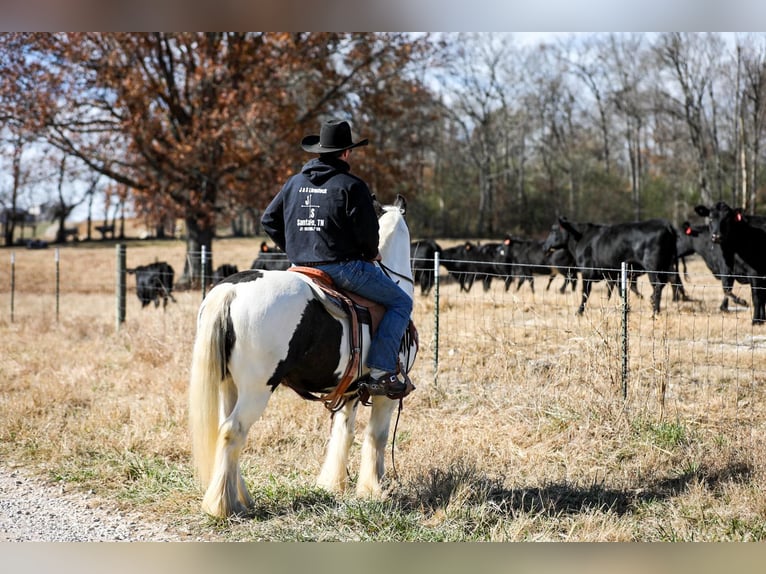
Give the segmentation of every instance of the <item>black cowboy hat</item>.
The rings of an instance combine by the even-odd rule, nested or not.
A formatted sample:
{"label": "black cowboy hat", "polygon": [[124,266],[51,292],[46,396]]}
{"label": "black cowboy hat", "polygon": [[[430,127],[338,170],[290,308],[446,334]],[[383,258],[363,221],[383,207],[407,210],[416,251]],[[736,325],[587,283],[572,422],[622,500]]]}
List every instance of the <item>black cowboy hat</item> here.
{"label": "black cowboy hat", "polygon": [[308,152],[321,154],[341,151],[368,144],[368,139],[366,138],[356,142],[352,141],[351,130],[349,124],[345,121],[334,119],[325,122],[321,128],[320,135],[310,135],[303,138],[301,145],[304,150]]}

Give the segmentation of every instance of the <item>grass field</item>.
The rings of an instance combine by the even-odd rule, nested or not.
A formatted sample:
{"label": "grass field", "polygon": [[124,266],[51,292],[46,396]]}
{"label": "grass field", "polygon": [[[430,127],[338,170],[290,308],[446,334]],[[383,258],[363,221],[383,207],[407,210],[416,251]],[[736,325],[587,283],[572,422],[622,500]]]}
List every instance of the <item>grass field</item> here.
{"label": "grass field", "polygon": [[[115,247],[83,244],[61,248],[59,314],[56,318],[54,250],[16,251],[14,321],[10,321],[10,250],[0,250],[0,454],[4,465],[21,465],[71,489],[92,490],[105,501],[164,521],[181,531],[212,540],[339,541],[637,541],[766,540],[766,496],[764,383],[766,379],[766,327],[751,327],[749,309],[727,314],[718,311],[722,291],[700,261],[690,263],[688,288],[696,302],[674,303],[665,289],[662,314],[652,320],[648,300],[631,300],[627,399],[623,401],[619,302],[596,287],[583,317],[575,317],[579,293],[558,294],[559,277],[548,292],[539,278],[533,294],[527,286],[506,291],[498,281],[485,293],[478,283],[468,295],[446,280],[440,291],[438,372],[435,368],[434,300],[416,295],[415,315],[422,347],[412,378],[418,389],[404,401],[393,450],[387,460],[389,495],[383,502],[333,496],[314,487],[329,429],[329,414],[321,405],[304,401],[288,389],[277,389],[263,418],[253,426],[243,457],[243,471],[256,503],[256,518],[217,522],[199,513],[201,495],[192,475],[186,417],[186,389],[199,292],[179,292],[166,310],[140,307],[131,277],[126,322],[115,328]],[[181,274],[185,245],[179,241],[129,243],[127,266],[165,259]],[[225,239],[214,244],[215,264],[234,263],[244,270],[253,260],[261,239]],[[359,444],[354,444],[349,474],[355,476]],[[361,407],[358,425],[366,423],[367,410]],[[650,292],[645,278],[638,283],[643,293]]]}

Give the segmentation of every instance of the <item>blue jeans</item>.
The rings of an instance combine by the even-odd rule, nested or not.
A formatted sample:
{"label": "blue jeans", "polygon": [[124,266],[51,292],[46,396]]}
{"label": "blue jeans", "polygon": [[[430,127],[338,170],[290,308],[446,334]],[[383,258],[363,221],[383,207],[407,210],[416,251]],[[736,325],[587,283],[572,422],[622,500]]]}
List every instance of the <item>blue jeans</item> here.
{"label": "blue jeans", "polygon": [[330,275],[337,286],[383,305],[386,311],[371,342],[366,362],[368,367],[393,372],[397,370],[400,345],[409,322],[414,302],[405,292],[376,265],[370,262],[358,260],[349,261],[319,266],[318,268]]}

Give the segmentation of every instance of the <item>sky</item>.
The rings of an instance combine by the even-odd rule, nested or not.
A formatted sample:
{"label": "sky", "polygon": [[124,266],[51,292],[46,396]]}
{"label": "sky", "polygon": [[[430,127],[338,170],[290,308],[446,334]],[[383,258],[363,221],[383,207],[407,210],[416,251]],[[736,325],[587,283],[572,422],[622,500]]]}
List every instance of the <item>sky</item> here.
{"label": "sky", "polygon": [[0,0],[0,31],[23,30],[36,31],[87,30],[112,31],[197,30],[377,31],[529,31],[533,30],[599,32],[634,31],[757,31],[766,21],[766,3],[761,0],[404,0],[322,0],[320,10],[316,1],[298,0],[215,0],[111,0]]}

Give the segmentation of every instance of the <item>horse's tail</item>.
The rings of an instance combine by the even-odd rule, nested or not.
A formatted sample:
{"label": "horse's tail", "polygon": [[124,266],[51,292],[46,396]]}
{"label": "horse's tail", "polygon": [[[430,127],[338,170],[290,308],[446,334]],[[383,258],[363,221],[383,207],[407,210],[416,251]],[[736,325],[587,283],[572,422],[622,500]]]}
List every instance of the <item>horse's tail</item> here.
{"label": "horse's tail", "polygon": [[[236,294],[234,285],[224,284],[213,290],[207,295],[199,312],[191,366],[189,397],[189,420],[193,458],[198,478],[203,486],[207,486],[210,480],[215,459],[216,444],[220,422],[221,404],[221,394],[235,392],[232,384],[225,384],[230,377],[227,367],[228,350],[226,341],[232,341],[232,326],[230,320],[230,305]],[[232,404],[233,400],[228,400],[224,403]]]}

